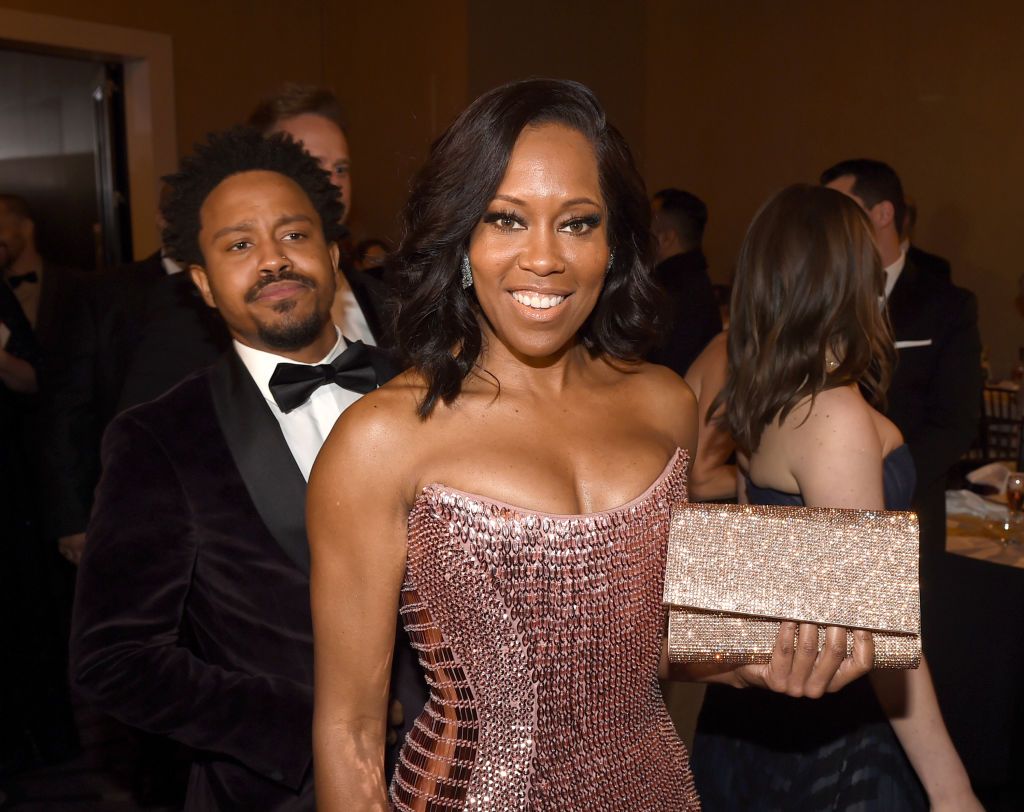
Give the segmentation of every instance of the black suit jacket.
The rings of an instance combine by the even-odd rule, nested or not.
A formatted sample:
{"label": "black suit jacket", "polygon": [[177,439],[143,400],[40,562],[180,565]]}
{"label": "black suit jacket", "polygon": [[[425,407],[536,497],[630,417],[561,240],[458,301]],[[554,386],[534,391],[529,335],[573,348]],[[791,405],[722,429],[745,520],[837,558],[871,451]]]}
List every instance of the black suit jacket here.
{"label": "black suit jacket", "polygon": [[970,446],[978,429],[982,388],[981,349],[976,300],[973,294],[921,269],[908,260],[888,299],[888,309],[897,345],[898,361],[888,395],[888,416],[896,423],[910,447],[917,470],[917,497],[943,489],[947,472]]}
{"label": "black suit jacket", "polygon": [[99,441],[108,422],[122,410],[159,396],[193,372],[214,363],[231,343],[221,318],[203,302],[187,273],[167,275],[158,252],[144,260],[96,275],[82,287],[78,305],[70,315],[60,350],[49,359],[44,390],[44,428],[43,461],[47,485],[48,523],[51,534],[57,537],[85,530],[100,469]]}
{"label": "black suit jacket", "polygon": [[648,360],[667,366],[682,376],[711,339],[722,330],[721,316],[708,273],[706,259],[699,249],[668,257],[655,267],[655,278],[667,294],[671,321],[660,345],[648,356]]}
{"label": "black suit jacket", "polygon": [[237,355],[232,351],[212,368],[192,376],[160,398],[122,413],[110,424],[103,441],[103,470],[78,579],[72,634],[72,675],[79,692],[97,707],[132,726],[172,737],[201,752],[189,780],[187,810],[313,810],[311,763],[313,657],[304,509],[306,485],[274,416]]}
{"label": "black suit jacket", "polygon": [[935,274],[947,281],[951,279],[951,266],[949,260],[941,256],[926,251],[911,243],[907,250],[907,260],[913,263],[915,267]]}
{"label": "black suit jacket", "polygon": [[340,269],[352,289],[355,298],[361,308],[378,346],[387,348],[393,346],[393,340],[388,289],[383,280],[373,275],[349,269],[342,265]]}

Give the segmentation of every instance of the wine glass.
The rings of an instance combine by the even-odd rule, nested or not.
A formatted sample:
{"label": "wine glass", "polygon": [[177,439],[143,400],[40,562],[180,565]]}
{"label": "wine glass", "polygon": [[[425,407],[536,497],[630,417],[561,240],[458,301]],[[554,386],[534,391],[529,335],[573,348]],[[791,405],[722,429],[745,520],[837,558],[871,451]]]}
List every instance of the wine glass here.
{"label": "wine glass", "polygon": [[1019,532],[1024,521],[1024,472],[1011,472],[1007,480],[1006,493],[1008,514],[1007,521],[1007,543],[1020,544]]}

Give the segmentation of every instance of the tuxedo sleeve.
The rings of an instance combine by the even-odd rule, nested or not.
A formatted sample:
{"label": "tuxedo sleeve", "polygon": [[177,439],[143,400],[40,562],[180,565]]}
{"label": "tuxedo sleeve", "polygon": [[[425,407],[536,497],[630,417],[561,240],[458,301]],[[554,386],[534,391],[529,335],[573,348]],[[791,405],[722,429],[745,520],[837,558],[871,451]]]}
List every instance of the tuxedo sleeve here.
{"label": "tuxedo sleeve", "polygon": [[938,357],[926,393],[922,424],[909,441],[917,472],[919,486],[927,486],[942,478],[969,448],[977,433],[980,417],[983,381],[981,365],[981,341],[978,324],[976,296],[964,289],[952,288],[953,293],[945,310],[948,315],[947,329],[943,332]]}
{"label": "tuxedo sleeve", "polygon": [[81,695],[101,710],[130,725],[236,760],[260,775],[297,790],[312,762],[308,734],[293,742],[287,731],[310,731],[312,726],[312,692],[310,687],[282,677],[245,673],[205,662],[186,646],[183,621],[201,546],[185,489],[163,444],[129,410],[112,422],[103,440],[103,469],[77,582],[71,644],[72,678]]}

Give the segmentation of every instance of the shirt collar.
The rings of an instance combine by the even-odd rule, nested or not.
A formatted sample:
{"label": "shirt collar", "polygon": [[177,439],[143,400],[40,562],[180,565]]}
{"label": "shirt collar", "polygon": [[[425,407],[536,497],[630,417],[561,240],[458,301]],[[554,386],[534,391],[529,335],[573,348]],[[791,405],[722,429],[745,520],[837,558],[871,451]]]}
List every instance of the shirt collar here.
{"label": "shirt collar", "polygon": [[277,407],[269,388],[269,383],[279,363],[289,363],[313,366],[320,364],[328,363],[338,356],[347,346],[347,342],[336,325],[337,340],[334,346],[326,356],[314,364],[308,364],[247,346],[236,340],[233,341],[234,348],[265,399],[276,409]]}
{"label": "shirt collar", "polygon": [[184,267],[167,255],[161,250],[161,262],[166,274],[169,276],[184,272]]}
{"label": "shirt collar", "polygon": [[906,253],[902,251],[898,259],[884,269],[886,277],[885,292],[885,298],[888,299],[904,268],[906,263]]}

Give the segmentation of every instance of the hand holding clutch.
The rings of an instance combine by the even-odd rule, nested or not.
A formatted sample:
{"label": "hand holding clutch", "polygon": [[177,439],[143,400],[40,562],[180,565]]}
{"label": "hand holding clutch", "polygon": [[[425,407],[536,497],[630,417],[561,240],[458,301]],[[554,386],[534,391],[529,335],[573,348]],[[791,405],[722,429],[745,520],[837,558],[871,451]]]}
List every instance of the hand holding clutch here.
{"label": "hand holding clutch", "polygon": [[790,693],[834,690],[873,667],[914,668],[920,659],[917,519],[910,513],[770,506],[682,504],[673,509],[664,597],[669,610],[669,661],[690,664],[689,673],[713,674],[735,669],[736,680]]}

